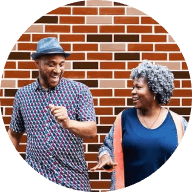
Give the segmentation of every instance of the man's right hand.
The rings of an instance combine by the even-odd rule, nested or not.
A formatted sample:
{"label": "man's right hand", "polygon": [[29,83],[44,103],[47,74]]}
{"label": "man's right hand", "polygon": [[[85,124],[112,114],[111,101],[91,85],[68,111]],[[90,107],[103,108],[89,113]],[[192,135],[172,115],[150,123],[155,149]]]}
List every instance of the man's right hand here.
{"label": "man's right hand", "polygon": [[94,167],[89,170],[92,172],[93,172],[97,170],[97,169],[101,169],[103,167],[106,171],[111,172],[112,172],[117,165],[117,163],[113,162],[110,156],[106,154],[102,155],[99,159],[99,160],[98,164]]}

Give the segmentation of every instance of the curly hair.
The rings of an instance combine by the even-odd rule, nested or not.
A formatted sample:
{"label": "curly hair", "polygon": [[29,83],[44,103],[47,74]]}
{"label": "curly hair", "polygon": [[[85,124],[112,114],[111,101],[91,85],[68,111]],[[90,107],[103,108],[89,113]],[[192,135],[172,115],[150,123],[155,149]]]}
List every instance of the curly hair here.
{"label": "curly hair", "polygon": [[167,105],[169,102],[173,92],[174,86],[174,76],[172,72],[166,67],[164,66],[151,64],[149,61],[145,60],[144,59],[143,63],[140,63],[138,67],[134,68],[131,73],[131,77],[133,80],[136,79],[141,78],[141,77],[146,79],[148,84],[149,90],[151,90],[156,96],[156,100],[157,100],[159,104],[163,104]]}

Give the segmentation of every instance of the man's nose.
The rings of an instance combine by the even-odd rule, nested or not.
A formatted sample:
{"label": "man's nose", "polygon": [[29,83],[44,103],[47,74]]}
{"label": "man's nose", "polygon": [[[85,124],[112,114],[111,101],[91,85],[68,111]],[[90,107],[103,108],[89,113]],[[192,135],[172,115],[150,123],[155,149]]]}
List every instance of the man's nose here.
{"label": "man's nose", "polygon": [[60,67],[58,66],[57,65],[54,69],[55,74],[56,73],[60,73],[61,71]]}

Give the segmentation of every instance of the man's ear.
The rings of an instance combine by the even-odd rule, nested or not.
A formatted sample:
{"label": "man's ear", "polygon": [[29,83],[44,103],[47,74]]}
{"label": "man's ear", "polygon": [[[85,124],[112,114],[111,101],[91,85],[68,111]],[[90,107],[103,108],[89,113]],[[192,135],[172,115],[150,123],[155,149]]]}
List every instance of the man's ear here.
{"label": "man's ear", "polygon": [[41,60],[37,59],[36,58],[35,63],[39,69],[40,62],[40,61]]}

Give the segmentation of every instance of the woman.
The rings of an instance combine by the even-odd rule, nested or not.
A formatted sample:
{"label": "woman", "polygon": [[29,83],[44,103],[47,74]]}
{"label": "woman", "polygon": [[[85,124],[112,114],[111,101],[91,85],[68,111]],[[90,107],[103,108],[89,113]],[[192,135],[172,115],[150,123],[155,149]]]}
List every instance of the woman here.
{"label": "woman", "polygon": [[136,68],[132,70],[131,77],[134,80],[132,94],[133,103],[135,107],[130,109],[126,109],[117,116],[116,120],[99,151],[99,163],[90,171],[94,171],[102,167],[106,170],[111,171],[115,169],[112,173],[111,184],[111,190],[113,190],[129,186],[142,180],[150,175],[163,165],[168,158],[172,155],[182,138],[187,125],[187,121],[184,118],[162,106],[169,103],[174,87],[173,83],[174,79],[173,74],[165,67],[151,64],[147,61],[145,61]]}

